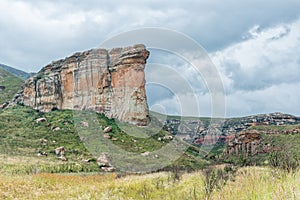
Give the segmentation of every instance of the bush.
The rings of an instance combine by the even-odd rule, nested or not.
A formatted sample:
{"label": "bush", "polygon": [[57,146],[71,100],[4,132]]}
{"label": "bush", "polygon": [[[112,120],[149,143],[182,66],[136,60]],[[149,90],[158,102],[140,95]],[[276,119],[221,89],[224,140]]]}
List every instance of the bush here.
{"label": "bush", "polygon": [[286,151],[280,150],[282,151],[276,151],[271,153],[269,157],[269,161],[271,166],[275,168],[279,168],[284,170],[288,172],[290,172],[295,171],[298,167],[299,169],[299,162],[300,162],[295,155],[293,155],[290,151]]}
{"label": "bush", "polygon": [[204,192],[207,199],[209,199],[211,196],[214,190],[220,190],[233,175],[235,174],[236,170],[231,166],[226,166],[226,167],[222,169],[218,168],[218,169],[210,167],[206,169],[203,171],[204,177]]}

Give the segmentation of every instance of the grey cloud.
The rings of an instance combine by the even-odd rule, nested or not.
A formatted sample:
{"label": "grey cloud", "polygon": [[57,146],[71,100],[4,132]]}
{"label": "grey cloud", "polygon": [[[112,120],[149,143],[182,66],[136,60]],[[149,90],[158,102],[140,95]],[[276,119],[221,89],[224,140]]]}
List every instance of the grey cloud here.
{"label": "grey cloud", "polygon": [[0,41],[4,50],[0,51],[0,62],[21,67],[26,71],[39,69],[44,65],[52,60],[66,56],[76,51],[93,48],[110,36],[134,28],[154,26],[164,27],[181,31],[195,39],[209,51],[214,51],[242,39],[242,35],[251,27],[256,24],[266,27],[282,22],[293,20],[297,17],[300,6],[300,2],[291,0],[282,2],[266,1],[246,1],[238,2],[231,0],[221,2],[216,0],[210,1],[174,1],[170,2],[164,1],[139,1],[135,0],[125,1],[98,1],[94,0],[84,1],[73,0],[61,1],[13,1],[3,0],[1,4],[0,25]]}
{"label": "grey cloud", "polygon": [[[0,5],[0,62],[27,71],[37,71],[49,62],[69,55],[76,51],[80,51],[96,47],[106,39],[116,34],[136,28],[151,27],[163,27],[183,32],[197,41],[214,57],[215,50],[222,55],[216,64],[220,71],[228,96],[228,102],[227,107],[229,115],[241,115],[260,112],[278,111],[300,113],[295,107],[300,107],[297,100],[298,96],[300,71],[299,49],[300,43],[299,34],[291,24],[299,18],[300,1],[291,0],[283,1],[254,1],[246,0],[242,1],[230,0],[195,1],[191,0],[183,1],[140,1],[136,0],[122,1],[106,1],[90,0],[86,1],[72,0],[59,1],[17,0],[1,0]],[[188,63],[163,54],[150,57],[149,62],[155,62],[172,66],[190,84],[199,100],[200,108],[205,115],[209,115],[211,99],[203,78],[196,73]],[[176,100],[175,96],[163,89],[151,88],[150,92],[151,104],[161,103],[168,107],[169,113],[179,112],[177,103],[171,104]],[[254,41],[270,28],[277,26],[282,23],[282,31],[262,41]],[[173,92],[183,97],[188,94],[180,85],[180,81],[173,84],[179,87]],[[173,83],[176,77],[170,75],[163,76],[157,72],[157,80],[162,78]],[[256,32],[257,36],[253,37],[248,31],[255,26],[260,27]],[[244,48],[239,56],[239,48]],[[192,105],[188,110],[193,110]],[[259,44],[259,48],[254,47]]]}

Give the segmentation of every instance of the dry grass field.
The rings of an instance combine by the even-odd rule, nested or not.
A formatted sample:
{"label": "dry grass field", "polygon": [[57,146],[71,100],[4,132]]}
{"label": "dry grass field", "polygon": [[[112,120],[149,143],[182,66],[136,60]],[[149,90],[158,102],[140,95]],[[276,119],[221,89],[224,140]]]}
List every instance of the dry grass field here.
{"label": "dry grass field", "polygon": [[237,199],[241,200],[245,199],[262,199],[266,200],[273,199],[291,199],[296,200],[300,199],[300,175],[299,171],[292,173],[287,173],[269,168],[249,167],[239,169],[234,176],[230,178],[226,183],[218,187],[214,187],[209,193],[207,189],[210,185],[209,181],[202,171],[181,174],[179,178],[174,178],[174,174],[165,172],[142,175],[129,175],[118,178],[116,174],[53,174],[45,173],[29,175],[0,175],[0,199],[175,199],[218,199],[227,200]]}

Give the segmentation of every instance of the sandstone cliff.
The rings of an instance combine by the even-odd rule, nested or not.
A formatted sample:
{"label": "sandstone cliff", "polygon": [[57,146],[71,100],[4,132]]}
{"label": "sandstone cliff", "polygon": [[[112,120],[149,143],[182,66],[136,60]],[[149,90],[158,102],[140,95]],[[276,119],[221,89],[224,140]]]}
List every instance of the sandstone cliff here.
{"label": "sandstone cliff", "polygon": [[115,118],[123,122],[127,122],[138,125],[147,125],[149,121],[149,113],[146,99],[144,67],[149,54],[144,45],[135,45],[135,46],[123,48],[115,48],[110,50],[102,49],[94,49],[80,53],[76,53],[71,56],[61,60],[53,62],[45,67],[37,74],[33,77],[27,80],[21,93],[19,101],[40,111],[47,112],[53,109],[76,109],[80,110],[91,109],[104,114],[110,118]]}

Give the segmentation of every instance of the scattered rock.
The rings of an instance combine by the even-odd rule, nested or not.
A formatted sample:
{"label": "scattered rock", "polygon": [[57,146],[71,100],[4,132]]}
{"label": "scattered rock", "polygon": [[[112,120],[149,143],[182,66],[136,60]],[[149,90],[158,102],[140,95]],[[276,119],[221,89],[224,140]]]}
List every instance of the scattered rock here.
{"label": "scattered rock", "polygon": [[159,156],[157,154],[153,157],[158,158],[159,158]]}
{"label": "scattered rock", "polygon": [[101,153],[99,157],[97,159],[97,164],[101,167],[106,166],[110,166],[109,159],[109,157],[107,153]]}
{"label": "scattered rock", "polygon": [[52,129],[54,130],[52,131],[58,131],[62,129],[60,127],[56,127]]}
{"label": "scattered rock", "polygon": [[84,121],[82,121],[80,122],[81,126],[85,127],[89,127],[89,123]]}
{"label": "scattered rock", "polygon": [[111,139],[111,137],[108,133],[104,133],[106,134],[103,134],[103,137],[107,139]]}
{"label": "scattered rock", "polygon": [[45,144],[49,141],[48,140],[43,138],[41,140],[40,138],[40,143]]}
{"label": "scattered rock", "polygon": [[106,127],[103,131],[105,132],[103,133],[108,133],[112,131],[112,126],[110,126]]}
{"label": "scattered rock", "polygon": [[115,168],[111,165],[110,160],[110,159],[107,153],[101,153],[97,160],[97,163],[100,168],[104,171],[107,172],[111,172],[115,171]]}
{"label": "scattered rock", "polygon": [[59,147],[55,149],[55,154],[57,155],[61,155],[61,156],[65,154],[65,147],[63,146],[61,147]]}
{"label": "scattered rock", "polygon": [[7,102],[5,103],[1,105],[0,104],[0,109],[4,109],[5,108],[10,104]]}
{"label": "scattered rock", "polygon": [[40,158],[42,156],[46,156],[49,155],[45,152],[40,152],[37,154]]}
{"label": "scattered rock", "polygon": [[37,119],[36,120],[37,123],[45,122],[46,120],[46,118],[39,118]]}
{"label": "scattered rock", "polygon": [[86,142],[87,140],[87,138],[83,136],[80,136],[80,140],[83,142]]}
{"label": "scattered rock", "polygon": [[165,135],[163,138],[163,140],[172,140],[173,138],[173,136],[171,135]]}
{"label": "scattered rock", "polygon": [[151,153],[147,151],[143,153],[140,154],[143,156],[149,156],[150,154]]}
{"label": "scattered rock", "polygon": [[113,141],[117,141],[118,139],[113,137],[111,140]]}
{"label": "scattered rock", "polygon": [[83,162],[89,163],[96,160],[93,159],[95,158],[91,158],[83,160]]}
{"label": "scattered rock", "polygon": [[59,157],[59,159],[63,161],[67,161],[67,158],[66,157],[62,155],[62,156]]}
{"label": "scattered rock", "polygon": [[114,172],[115,170],[115,168],[113,167],[101,167],[102,170],[106,172]]}
{"label": "scattered rock", "polygon": [[162,138],[160,137],[159,136],[157,140],[159,141],[162,141]]}

